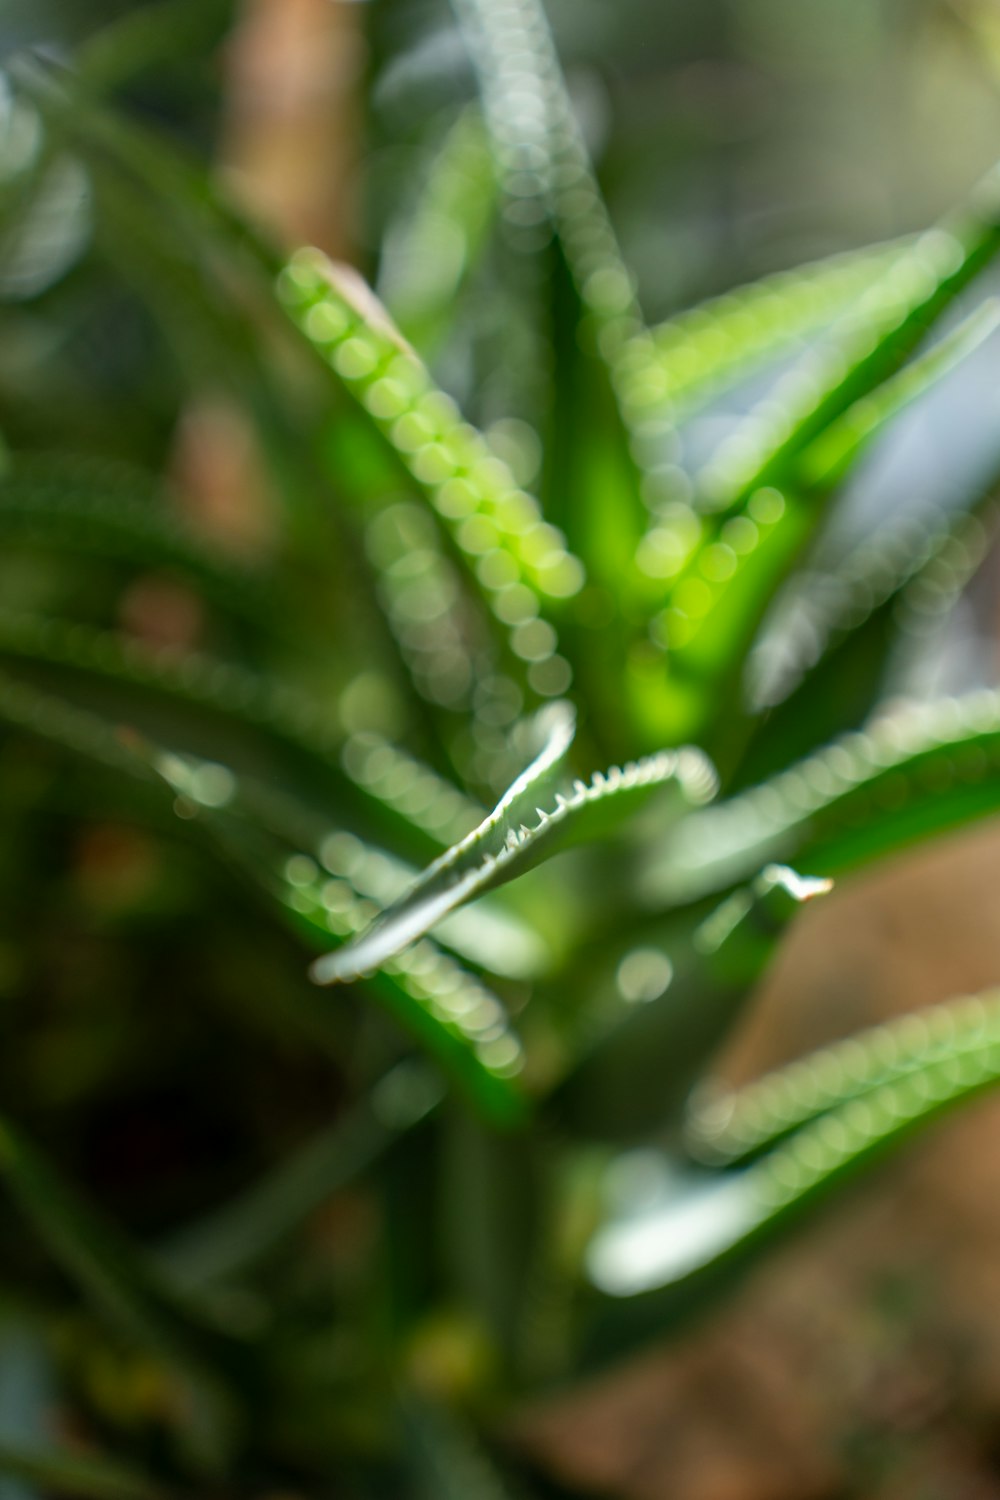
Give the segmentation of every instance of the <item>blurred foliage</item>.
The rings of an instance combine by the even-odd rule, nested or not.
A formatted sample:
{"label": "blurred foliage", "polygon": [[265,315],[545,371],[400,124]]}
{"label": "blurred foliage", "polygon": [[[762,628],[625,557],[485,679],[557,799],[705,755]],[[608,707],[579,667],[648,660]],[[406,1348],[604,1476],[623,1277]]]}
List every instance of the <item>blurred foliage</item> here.
{"label": "blurred foliage", "polygon": [[[1000,183],[983,171],[998,119],[989,28],[975,5],[629,4],[388,0],[360,9],[345,77],[365,110],[366,145],[329,218],[354,230],[365,279],[314,248],[286,250],[211,172],[233,6],[165,0],[156,5],[8,6],[0,103],[0,803],[0,1180],[0,1470],[3,1495],[313,1494],[460,1497],[545,1493],[502,1441],[510,1402],[680,1327],[813,1204],[872,1158],[1000,1076],[996,996],[956,1001],[818,1054],[735,1095],[710,1081],[710,1063],[803,904],[855,869],[993,812],[1000,801],[1000,703],[988,670],[949,682],[949,648],[992,535],[1000,457],[978,391],[994,377]],[[936,102],[960,76],[969,106],[942,116]],[[934,663],[949,697],[923,691]]]}

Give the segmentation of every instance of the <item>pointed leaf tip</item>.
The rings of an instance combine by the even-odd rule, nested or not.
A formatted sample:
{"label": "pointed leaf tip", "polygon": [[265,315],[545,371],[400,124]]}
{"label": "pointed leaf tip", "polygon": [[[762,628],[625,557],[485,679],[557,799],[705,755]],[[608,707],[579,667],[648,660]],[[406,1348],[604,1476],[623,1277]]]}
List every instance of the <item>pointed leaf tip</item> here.
{"label": "pointed leaf tip", "polygon": [[435,925],[437,921],[483,887],[504,855],[509,858],[522,842],[517,834],[526,810],[534,805],[538,790],[562,762],[572,742],[576,728],[575,711],[570,703],[562,699],[545,707],[534,719],[530,734],[537,753],[510,786],[487,818],[425,870],[402,900],[390,908],[357,938],[314,962],[309,975],[318,984],[349,982],[372,972]]}

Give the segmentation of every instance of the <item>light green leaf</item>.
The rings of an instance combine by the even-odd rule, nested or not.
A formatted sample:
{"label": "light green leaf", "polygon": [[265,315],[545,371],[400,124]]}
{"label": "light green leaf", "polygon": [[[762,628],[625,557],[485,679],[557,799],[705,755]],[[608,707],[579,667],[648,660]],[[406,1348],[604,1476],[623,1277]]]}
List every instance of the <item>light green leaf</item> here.
{"label": "light green leaf", "polygon": [[1000,179],[987,177],[966,207],[964,220],[957,218],[920,236],[865,294],[835,340],[803,360],[727,438],[701,476],[707,502],[714,510],[730,515],[741,509],[755,490],[773,483],[780,488],[794,471],[791,464],[830,425],[899,370],[930,329],[961,292],[993,259],[1000,245],[997,199]]}
{"label": "light green leaf", "polygon": [[[869,421],[879,425],[879,405],[860,405],[903,366],[912,351],[970,281],[990,263],[1000,247],[996,184],[988,181],[974,201],[967,224],[925,234],[869,292],[841,338],[794,370],[722,445],[701,476],[705,513],[696,529],[682,508],[661,515],[641,546],[663,562],[661,572],[669,586],[668,602],[652,621],[653,635],[663,650],[665,683],[660,732],[671,739],[701,738],[715,731],[729,740],[742,738],[738,718],[728,713],[743,661],[776,588],[790,571],[825,515],[831,491],[820,486],[814,494],[802,478],[800,462],[805,451],[852,407],[858,415],[858,444]],[[854,440],[843,431],[837,452],[844,456]],[[896,392],[907,391],[908,376]]]}
{"label": "light green leaf", "polygon": [[730,1090],[706,1081],[692,1099],[687,1121],[687,1141],[697,1157],[715,1166],[754,1154],[814,1119],[876,1089],[941,1063],[953,1062],[957,1067],[1000,1039],[1000,994],[990,992],[911,1012],[827,1046],[767,1074],[739,1090]]}
{"label": "light green leaf", "polygon": [[[599,454],[615,474],[623,457],[635,490],[630,497],[625,486],[617,524],[629,530],[626,507],[643,513],[676,496],[675,438],[666,374],[639,307],[635,281],[624,260],[575,113],[541,0],[522,0],[515,6],[498,6],[486,0],[453,0],[453,6],[479,77],[485,119],[490,134],[497,174],[507,196],[504,223],[515,245],[523,238],[525,254],[536,248],[538,224],[549,218],[557,231],[581,306],[583,342],[606,368],[624,435],[608,423],[603,429],[604,443],[623,450],[608,458],[603,445],[594,445],[594,462]],[[594,547],[584,561],[599,564],[601,553]]]}
{"label": "light green leaf", "polygon": [[669,394],[686,413],[770,358],[777,358],[791,345],[826,328],[847,312],[900,258],[913,242],[906,239],[837,254],[819,261],[772,274],[684,311],[651,331],[667,379]]}
{"label": "light green leaf", "polygon": [[771,779],[712,808],[691,813],[671,834],[642,884],[646,898],[657,901],[686,902],[741,881],[767,861],[781,860],[822,875],[834,875],[1000,808],[1000,693],[986,689],[928,704],[909,704],[880,717],[865,731],[845,736]]}
{"label": "light green leaf", "polygon": [[483,872],[486,865],[492,875],[494,862],[519,839],[517,831],[528,812],[528,806],[545,795],[544,791],[568,752],[575,730],[575,716],[567,703],[557,703],[540,712],[532,730],[537,749],[534,759],[513,783],[487,818],[429,867],[401,903],[395,904],[358,941],[317,961],[312,970],[319,983],[346,981],[376,968],[429,930],[436,922],[488,884]]}
{"label": "light green leaf", "polygon": [[987,299],[966,318],[896,374],[888,378],[870,394],[859,399],[827,427],[801,454],[797,463],[797,481],[811,490],[831,487],[843,479],[858,457],[901,410],[924,394],[979,348],[1000,324],[1000,299],[992,297]]}
{"label": "light green leaf", "polygon": [[562,536],[542,519],[537,502],[527,494],[480,434],[463,420],[453,400],[435,387],[427,371],[360,278],[313,250],[298,251],[282,274],[279,290],[292,317],[319,348],[401,457],[468,564],[500,548],[513,566],[513,576],[480,579],[498,619],[507,625],[522,617],[512,611],[512,589],[528,590],[546,608],[577,593],[584,581],[581,565],[567,553]]}
{"label": "light green leaf", "polygon": [[565,792],[553,789],[573,735],[573,720],[565,705],[555,705],[538,717],[537,732],[543,748],[480,826],[428,868],[405,898],[391,908],[360,939],[314,964],[313,975],[320,982],[343,981],[373,969],[423,934],[454,909],[483,892],[510,879],[563,848],[569,841],[580,842],[621,826],[629,814],[658,788],[673,785],[682,804],[703,802],[715,793],[715,775],[703,754],[691,749],[672,750],[594,776],[589,783],[577,780]]}
{"label": "light green leaf", "polygon": [[[984,1024],[973,1041],[942,1053],[831,1110],[801,1128],[751,1166],[722,1173],[672,1172],[666,1165],[649,1164],[644,1207],[623,1211],[609,1219],[594,1237],[588,1252],[588,1271],[595,1285],[608,1296],[627,1298],[683,1286],[698,1273],[777,1234],[798,1215],[893,1146],[946,1111],[992,1088],[1000,1079],[1000,1029]],[[650,1192],[649,1179],[655,1175],[656,1187]]]}

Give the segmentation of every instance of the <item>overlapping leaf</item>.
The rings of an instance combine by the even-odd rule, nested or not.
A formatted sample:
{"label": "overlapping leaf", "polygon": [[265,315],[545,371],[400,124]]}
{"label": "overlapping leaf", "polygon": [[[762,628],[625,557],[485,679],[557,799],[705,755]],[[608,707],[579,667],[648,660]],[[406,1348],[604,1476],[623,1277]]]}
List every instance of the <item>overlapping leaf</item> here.
{"label": "overlapping leaf", "polygon": [[[853,1097],[850,1086],[842,1091],[847,1101],[834,1103],[748,1167],[717,1173],[661,1170],[658,1193],[647,1193],[647,1207],[611,1220],[594,1236],[587,1265],[597,1287],[613,1297],[636,1297],[677,1286],[779,1232],[801,1212],[883,1152],[946,1111],[992,1088],[1000,1079],[1000,1040],[995,1023],[995,997],[985,997],[968,1035],[960,1028],[939,1043],[916,1048],[908,1065],[885,1066],[885,1081],[879,1081],[875,1061],[882,1044],[881,1036],[860,1039],[859,1050],[870,1042],[873,1086]],[[925,1019],[930,1036],[935,1032],[931,1015]]]}
{"label": "overlapping leaf", "polygon": [[770,859],[787,860],[817,874],[835,874],[1000,808],[996,763],[1000,731],[1000,698],[987,688],[961,697],[905,706],[876,720],[866,731],[845,736],[767,782],[691,816],[677,828],[645,881],[646,894],[653,900],[687,901],[745,878]]}
{"label": "overlapping leaf", "polygon": [[411,891],[356,942],[315,964],[313,973],[320,982],[346,980],[376,968],[463,903],[522,872],[559,850],[571,839],[578,841],[596,836],[605,827],[616,827],[658,787],[674,786],[681,806],[707,800],[715,791],[714,773],[704,756],[692,749],[670,751],[594,776],[589,783],[577,780],[565,793],[554,789],[573,736],[574,721],[566,705],[558,704],[540,715],[535,728],[541,746],[534,760],[508,790],[486,820],[426,870]]}

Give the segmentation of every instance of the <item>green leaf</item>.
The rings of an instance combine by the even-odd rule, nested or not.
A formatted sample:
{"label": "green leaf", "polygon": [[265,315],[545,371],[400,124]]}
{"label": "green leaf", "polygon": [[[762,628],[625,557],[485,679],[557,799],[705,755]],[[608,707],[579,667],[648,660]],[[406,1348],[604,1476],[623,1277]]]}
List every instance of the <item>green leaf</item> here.
{"label": "green leaf", "polygon": [[374,969],[423,934],[455,908],[556,853],[571,839],[576,843],[619,828],[630,813],[660,787],[673,786],[682,805],[705,801],[715,793],[715,777],[706,759],[695,750],[666,751],[642,761],[596,774],[588,784],[577,780],[566,793],[553,789],[573,737],[574,721],[566,705],[554,705],[538,717],[536,731],[541,747],[534,761],[512,785],[487,819],[425,871],[406,897],[387,911],[359,940],[314,964],[313,974],[319,982],[343,981]]}
{"label": "green leaf", "polygon": [[829,891],[831,882],[801,875],[784,866],[769,866],[707,914],[690,912],[636,929],[623,939],[606,936],[580,953],[576,966],[560,978],[560,986],[588,998],[585,1004],[575,1001],[572,1032],[563,1074],[553,1092],[553,1105],[584,1136],[605,1139],[637,1138],[677,1127],[691,1088],[739,1014],[802,905]]}
{"label": "green leaf", "polygon": [[[524,1066],[523,1047],[500,1000],[477,978],[425,936],[408,951],[387,957],[379,973],[367,976],[365,989],[436,1059],[469,1100],[499,1125],[518,1124],[526,1117],[528,1103],[518,1080]],[[378,905],[369,899],[357,897],[342,876],[308,881],[305,857],[295,855],[295,881],[282,898],[295,923],[315,948],[327,945],[331,936],[342,935],[345,939],[368,926],[378,914]],[[327,964],[343,950],[338,949],[316,962]]]}
{"label": "green leaf", "polygon": [[[554,223],[579,302],[583,343],[605,368],[622,430],[609,420],[598,391],[576,406],[587,414],[576,428],[592,462],[600,463],[616,478],[616,523],[629,537],[649,510],[674,497],[677,489],[676,444],[666,376],[640,311],[633,277],[625,263],[582,137],[542,3],[526,0],[515,6],[496,6],[485,0],[453,0],[453,6],[476,69],[498,177],[508,198],[503,219],[514,244],[528,254],[538,246],[537,226],[548,218]],[[599,546],[590,546],[585,557],[588,568],[600,566],[604,556]],[[597,418],[604,443],[588,443],[589,423]],[[583,497],[584,509],[595,518],[600,506]],[[587,483],[587,464],[583,464],[576,489]]]}
{"label": "green leaf", "polygon": [[[237,856],[256,883],[293,909],[302,900],[301,889],[313,884],[328,912],[321,933],[356,931],[366,924],[365,912],[388,907],[407,893],[416,874],[412,866],[344,829],[332,826],[294,795],[244,774],[237,776],[218,764],[175,754],[138,741],[132,747],[133,755],[155,770],[182,801],[184,818],[201,820],[214,832],[233,824],[225,834],[225,846]],[[485,903],[473,911],[458,911],[441,921],[438,934],[443,945],[483,969],[511,978],[525,978],[544,965],[547,949],[534,930],[510,911]],[[275,836],[271,847],[260,846],[252,853],[244,847],[248,834],[265,833]],[[412,769],[408,756],[388,760],[396,772]],[[345,885],[352,896],[337,918],[338,903],[347,901]],[[464,812],[459,819],[463,837],[469,826]],[[239,824],[247,825],[240,837]]]}
{"label": "green leaf", "polygon": [[[59,685],[78,692],[83,685],[101,684],[106,721],[144,732],[148,713],[142,704],[161,702],[190,715],[187,725],[244,735],[249,731],[306,758],[318,786],[344,819],[359,820],[403,838],[418,855],[440,845],[442,829],[463,816],[466,801],[436,781],[433,788],[446,797],[439,826],[434,812],[411,814],[402,811],[407,799],[394,790],[386,797],[355,780],[345,768],[341,752],[343,740],[338,721],[310,695],[286,683],[203,653],[166,648],[156,650],[141,642],[87,625],[0,609],[0,658],[60,669]],[[26,706],[27,683],[11,690],[8,679],[2,691]],[[41,716],[53,719],[54,697],[43,693],[47,701]]]}
{"label": "green leaf", "polygon": [[[99,106],[72,80],[26,62],[17,72],[19,85],[86,159],[95,186],[98,229],[105,254],[138,288],[196,387],[220,388],[236,401],[260,438],[279,496],[286,501],[290,539],[309,565],[334,533],[330,520],[350,529],[352,504],[368,521],[402,509],[396,502],[409,483],[397,449],[369,424],[367,406],[343,401],[344,375],[330,366],[328,346],[307,336],[276,302],[280,261],[212,191],[207,177],[142,130]],[[491,601],[496,643],[508,650],[506,668],[544,698],[562,692],[572,674],[556,654],[552,624],[537,619],[541,592],[521,583],[508,546],[492,546],[494,525],[559,600],[580,587],[580,565],[568,557],[555,529],[548,527],[482,438],[458,420],[454,407],[441,393],[421,388],[429,403],[409,415],[410,439],[426,416],[447,413],[456,456],[455,482],[431,514],[437,527],[451,504],[450,547],[465,569],[467,580],[439,548],[435,534],[402,548],[425,575],[417,581],[373,563],[376,579],[358,601],[371,612],[374,594],[389,624],[386,642],[401,659],[398,684],[422,712],[472,707],[472,688],[455,696],[455,671],[475,682],[498,676],[488,631]],[[466,506],[465,461],[476,497],[485,497],[489,517],[478,517],[478,498]],[[420,649],[415,641],[432,624],[436,650]],[[334,404],[335,421],[319,415],[318,400]],[[436,455],[425,453],[418,466],[427,477]],[[285,366],[305,379],[278,379]]]}
{"label": "green leaf", "polygon": [[837,254],[808,264],[768,275],[681,313],[653,329],[652,336],[667,379],[669,395],[686,414],[769,359],[773,359],[800,340],[823,330],[849,311],[872,286],[895,265],[913,242],[906,239]]}
{"label": "green leaf", "polygon": [[[366,983],[366,991],[434,1057],[471,1103],[499,1127],[522,1124],[529,1106],[520,1082],[524,1061],[522,1045],[500,1001],[474,976],[425,938],[408,953],[398,955]],[[221,808],[212,797],[197,805],[198,819],[219,851],[266,896],[270,910],[281,914],[311,947],[326,946],[332,936],[346,940],[369,925],[379,913],[379,902],[362,891],[384,892],[399,880],[397,868],[378,851],[367,848],[356,836],[338,830],[322,840],[316,859],[305,853],[280,854],[264,831],[272,818],[296,820],[295,805],[260,788],[250,788],[249,800],[260,816],[252,822],[231,817],[231,804],[241,784],[231,777],[231,794]],[[149,763],[183,795],[200,768],[154,750],[148,754]],[[487,940],[498,940],[486,925]],[[468,936],[459,932],[459,945]]]}
{"label": "green leaf", "polygon": [[540,606],[550,608],[578,592],[584,580],[580,563],[569,555],[558,531],[543,521],[536,501],[518,485],[513,475],[477,431],[464,421],[452,399],[434,387],[429,374],[359,277],[313,250],[299,251],[283,273],[279,289],[291,315],[326,357],[401,457],[470,568],[489,553],[502,553],[509,566],[495,575],[480,567],[480,580],[496,618],[506,627],[531,618]]}
{"label": "green leaf", "polygon": [[876,1158],[946,1111],[992,1088],[1000,1079],[1000,1029],[984,1018],[974,1041],[944,1052],[826,1113],[795,1131],[786,1141],[748,1167],[717,1174],[707,1173],[660,1177],[659,1201],[640,1211],[611,1218],[596,1234],[588,1252],[588,1273],[601,1291],[613,1297],[635,1297],[673,1287],[681,1288],[700,1273],[772,1238],[801,1214]]}
{"label": "green leaf", "polygon": [[481,888],[484,882],[467,891],[465,887],[487,861],[491,865],[508,845],[509,836],[527,814],[528,803],[543,793],[568,752],[575,730],[575,717],[567,704],[557,703],[540,712],[531,729],[537,752],[530,765],[515,781],[488,817],[429,867],[401,904],[393,906],[364,936],[361,944],[352,944],[316,962],[313,972],[318,983],[345,981],[376,968],[428,931],[430,927]]}
{"label": "green leaf", "polygon": [[[897,629],[888,634],[881,665],[891,672],[893,655],[900,656],[921,637],[930,620],[943,617],[983,559],[990,540],[996,509],[996,482],[992,480],[968,496],[966,507],[958,514],[937,510],[899,517],[886,523],[834,565],[801,569],[777,603],[748,661],[748,690],[755,713],[784,706],[829,654],[866,628],[887,606],[895,608]],[[767,724],[760,733],[776,738]]]}
{"label": "green leaf", "polygon": [[342,765],[355,784],[387,807],[391,808],[444,847],[456,842],[481,820],[484,811],[480,804],[426,764],[377,732],[368,730],[355,732],[345,742],[341,758]]}
{"label": "green leaf", "polygon": [[901,410],[922,395],[982,345],[1000,324],[1000,299],[992,297],[987,299],[966,318],[896,374],[888,378],[872,393],[859,399],[825,429],[801,454],[797,463],[797,481],[812,491],[833,486],[844,478],[859,456]]}
{"label": "green leaf", "polygon": [[283,684],[273,682],[241,666],[192,651],[168,647],[157,650],[140,641],[91,626],[14,610],[0,612],[0,655],[45,663],[106,679],[109,683],[145,688],[189,704],[209,708],[246,726],[268,730],[327,764],[333,764],[339,736],[335,722],[318,710],[309,697]]}
{"label": "green leaf", "polygon": [[930,329],[967,285],[990,264],[1000,246],[997,197],[999,181],[990,175],[971,198],[964,217],[921,235],[859,301],[855,314],[847,320],[839,338],[796,366],[726,440],[701,476],[707,501],[716,511],[730,515],[741,511],[755,490],[771,484],[781,487],[795,471],[792,462],[830,425],[899,370]]}
{"label": "green leaf", "polygon": [[[799,471],[804,451],[852,407],[859,413],[858,442],[869,420],[877,425],[879,406],[856,406],[899,370],[931,326],[1000,249],[995,184],[987,183],[975,198],[967,225],[924,235],[868,295],[844,336],[821,355],[808,360],[775,388],[761,408],[727,438],[701,477],[707,513],[695,531],[686,512],[662,516],[642,544],[663,560],[669,600],[653,621],[652,633],[663,651],[666,682],[660,725],[664,738],[699,738],[716,731],[731,744],[746,733],[729,709],[746,651],[774,593],[816,531],[829,503],[829,490],[811,493]],[[839,449],[842,457],[853,441],[842,431]]]}
{"label": "green leaf", "polygon": [[1000,808],[997,762],[1000,754],[1000,693],[979,689],[965,696],[906,706],[880,717],[865,731],[845,736],[771,779],[712,808],[692,813],[674,830],[642,884],[646,899],[674,904],[691,901],[745,879],[766,861],[781,860],[822,875],[835,875]]}
{"label": "green leaf", "polygon": [[731,1091],[708,1080],[693,1097],[687,1120],[687,1142],[698,1158],[716,1166],[754,1154],[817,1117],[884,1086],[941,1063],[960,1064],[1000,1037],[1000,995],[987,993],[910,1012],[825,1047],[766,1074],[743,1088]]}
{"label": "green leaf", "polygon": [[48,695],[5,674],[0,674],[0,720],[28,733],[42,738],[112,769],[143,777],[147,770],[107,722],[89,711]]}
{"label": "green leaf", "polygon": [[[288,843],[311,843],[315,824],[296,799],[208,761],[187,759],[135,737],[121,738],[103,718],[0,676],[0,717],[118,771],[143,778],[183,800],[186,829],[208,834],[210,846],[259,894],[265,893],[271,913],[283,913],[314,950],[335,935],[345,937],[367,926],[380,910],[371,895],[398,891],[404,878],[398,865],[344,830],[322,837],[316,859],[298,851],[288,855]],[[369,986],[390,1014],[435,1055],[471,1101],[502,1126],[524,1118],[526,1100],[515,1080],[523,1064],[522,1048],[498,1000],[474,977],[425,940]],[[479,913],[475,922],[452,922],[444,935],[448,942],[481,958],[500,948],[497,972],[506,972],[508,961],[519,973],[540,961],[533,935],[510,918]]]}
{"label": "green leaf", "polygon": [[[392,861],[365,846],[355,835],[336,831],[321,840],[316,861],[306,854],[285,852],[264,834],[275,832],[280,840],[310,842],[315,825],[295,799],[232,773],[227,767],[168,754],[137,739],[123,739],[100,717],[0,676],[0,717],[110,768],[140,778],[182,799],[188,815],[181,826],[195,834],[204,829],[210,845],[257,894],[265,893],[270,912],[284,915],[313,949],[328,944],[331,936],[355,934],[379,912],[371,891],[399,890],[400,873]],[[472,1102],[502,1126],[524,1118],[526,1101],[516,1081],[523,1062],[521,1045],[497,1000],[482,984],[427,941],[368,986],[393,1017],[429,1049]],[[480,913],[478,921],[446,932],[448,941],[481,957],[504,947],[496,969],[504,973],[507,960],[520,970],[538,963],[538,946],[519,924]]]}

